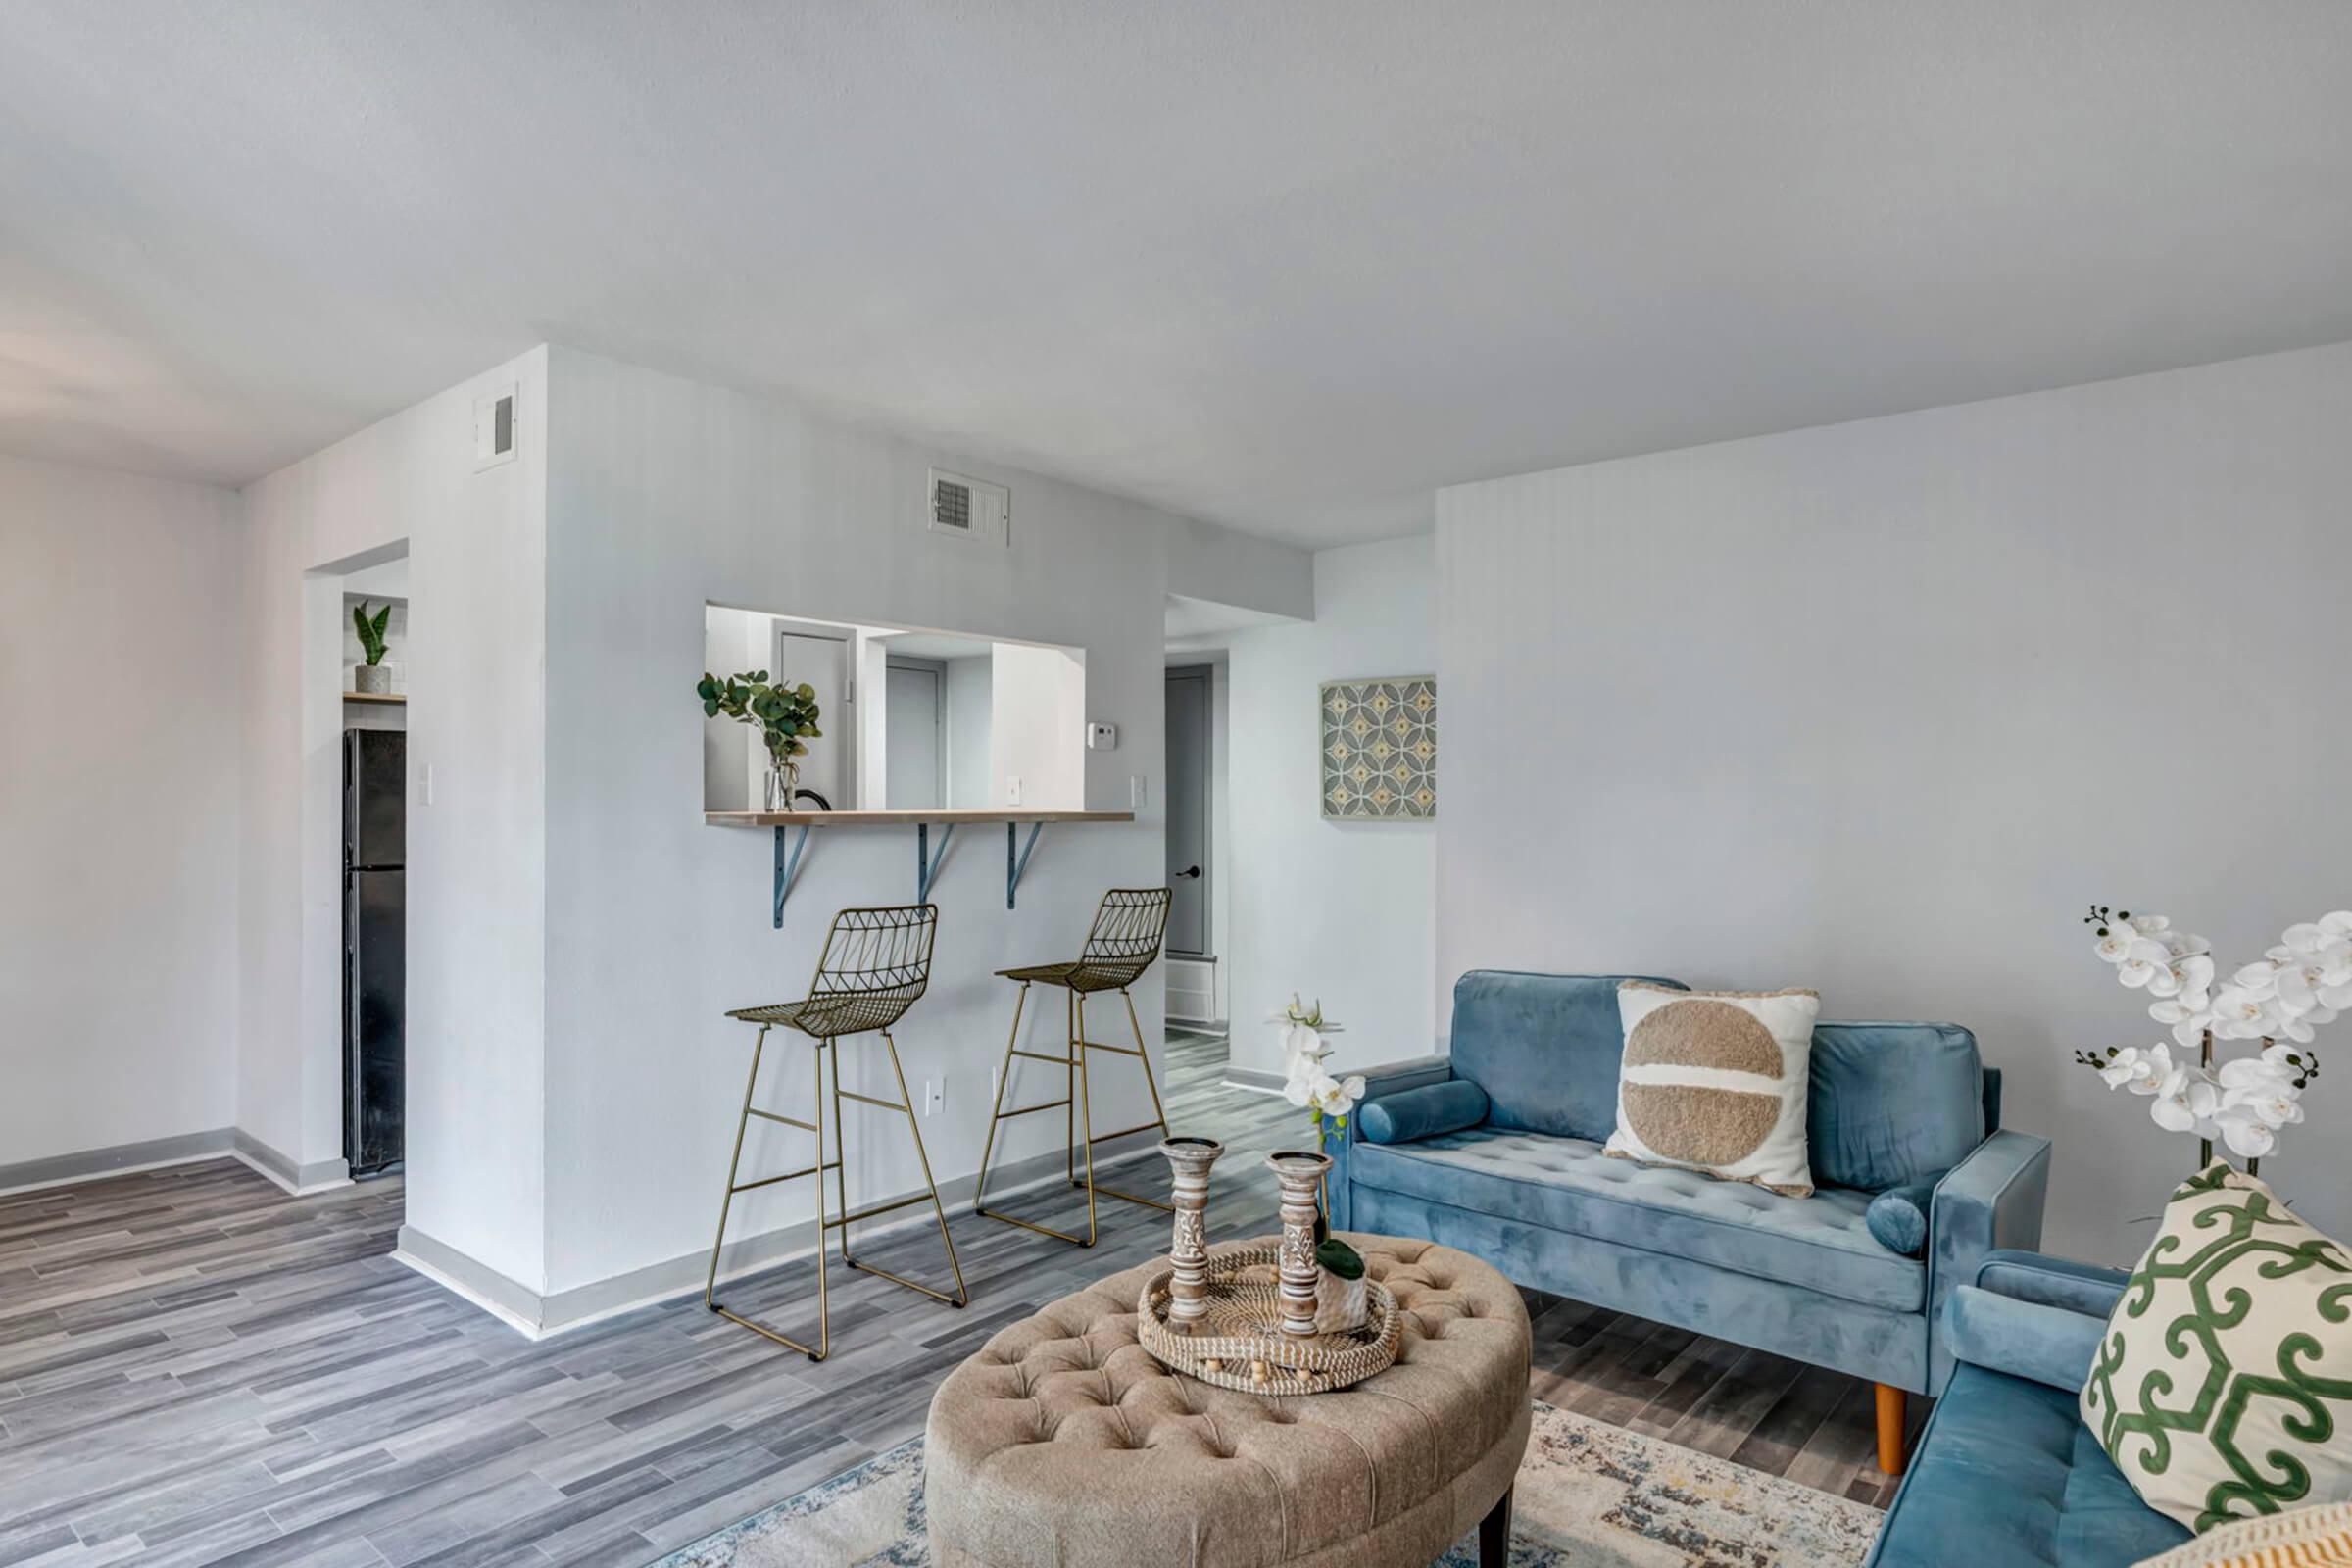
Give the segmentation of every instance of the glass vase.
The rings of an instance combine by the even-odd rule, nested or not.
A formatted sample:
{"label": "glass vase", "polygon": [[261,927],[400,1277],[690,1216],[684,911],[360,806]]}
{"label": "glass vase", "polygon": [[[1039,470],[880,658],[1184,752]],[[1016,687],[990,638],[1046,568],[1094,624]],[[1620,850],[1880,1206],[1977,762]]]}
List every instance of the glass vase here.
{"label": "glass vase", "polygon": [[794,804],[798,789],[798,767],[795,762],[772,762],[763,777],[763,810],[769,812],[783,812],[795,809]]}

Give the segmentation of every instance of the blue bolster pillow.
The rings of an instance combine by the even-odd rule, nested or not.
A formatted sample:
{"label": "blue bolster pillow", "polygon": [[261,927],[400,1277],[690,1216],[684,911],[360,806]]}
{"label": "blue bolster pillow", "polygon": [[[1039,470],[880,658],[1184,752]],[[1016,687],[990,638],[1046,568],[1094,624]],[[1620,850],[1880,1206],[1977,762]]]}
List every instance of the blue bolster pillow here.
{"label": "blue bolster pillow", "polygon": [[1870,1234],[1886,1248],[1902,1255],[1917,1258],[1924,1254],[1929,1229],[1928,1215],[1936,1180],[1933,1179],[1885,1190],[1876,1197],[1865,1211],[1865,1224]]}
{"label": "blue bolster pillow", "polygon": [[1458,1079],[1410,1089],[1363,1103],[1358,1112],[1359,1131],[1366,1141],[1381,1144],[1407,1143],[1476,1126],[1485,1120],[1490,1105],[1487,1094],[1475,1083]]}

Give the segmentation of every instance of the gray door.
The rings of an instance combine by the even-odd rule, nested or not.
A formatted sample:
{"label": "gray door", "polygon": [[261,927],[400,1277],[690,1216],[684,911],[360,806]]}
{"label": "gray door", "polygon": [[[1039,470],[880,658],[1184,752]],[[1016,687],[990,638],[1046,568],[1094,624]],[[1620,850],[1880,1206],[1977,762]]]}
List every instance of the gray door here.
{"label": "gray door", "polygon": [[[850,699],[850,644],[846,639],[815,635],[780,628],[776,631],[771,668],[776,682],[808,683],[814,689],[819,706],[818,738],[808,742],[808,754],[799,759],[799,786],[817,792],[836,809],[852,805],[853,772],[850,764],[856,749],[857,722]],[[761,797],[760,778],[766,766],[767,755],[756,729],[746,726],[751,803],[756,808]]]}
{"label": "gray door", "polygon": [[886,668],[885,743],[886,808],[892,809],[939,808],[945,806],[945,785],[941,668],[904,664],[893,661]]}
{"label": "gray door", "polygon": [[1167,781],[1166,868],[1172,900],[1166,942],[1168,951],[1175,955],[1209,956],[1209,889],[1212,741],[1211,670],[1203,665],[1167,670],[1165,705]]}

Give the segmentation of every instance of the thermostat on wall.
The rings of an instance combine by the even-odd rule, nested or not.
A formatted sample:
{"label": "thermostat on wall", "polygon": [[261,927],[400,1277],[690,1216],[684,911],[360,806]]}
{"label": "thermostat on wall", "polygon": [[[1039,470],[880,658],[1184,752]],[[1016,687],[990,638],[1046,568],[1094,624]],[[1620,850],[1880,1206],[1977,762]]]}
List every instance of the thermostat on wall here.
{"label": "thermostat on wall", "polygon": [[1088,750],[1104,751],[1115,749],[1117,738],[1116,726],[1108,723],[1089,722],[1086,727],[1085,745]]}

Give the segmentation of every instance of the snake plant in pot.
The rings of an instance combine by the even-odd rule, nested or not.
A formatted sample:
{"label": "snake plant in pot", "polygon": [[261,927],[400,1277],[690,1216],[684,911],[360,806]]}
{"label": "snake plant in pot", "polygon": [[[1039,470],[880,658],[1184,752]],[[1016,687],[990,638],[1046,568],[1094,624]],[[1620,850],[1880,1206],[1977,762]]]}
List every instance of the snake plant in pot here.
{"label": "snake plant in pot", "polygon": [[724,715],[759,729],[770,760],[763,780],[763,811],[793,810],[798,784],[798,759],[809,753],[806,741],[822,737],[816,722],[821,714],[813,687],[806,682],[795,684],[771,683],[768,670],[736,673],[722,681],[706,670],[696,687],[707,717]]}
{"label": "snake plant in pot", "polygon": [[368,603],[364,600],[352,610],[353,620],[365,661],[354,667],[354,692],[373,694],[389,693],[391,689],[391,671],[382,663],[387,650],[386,636],[392,606],[386,602],[370,615]]}

